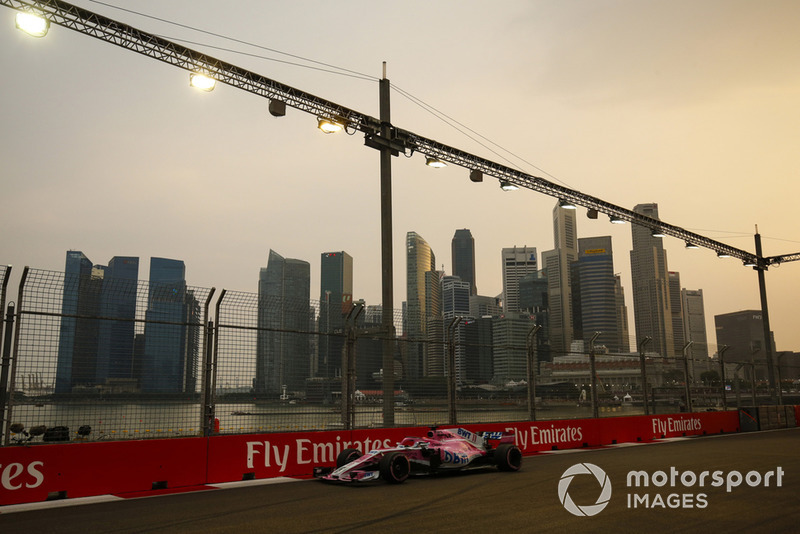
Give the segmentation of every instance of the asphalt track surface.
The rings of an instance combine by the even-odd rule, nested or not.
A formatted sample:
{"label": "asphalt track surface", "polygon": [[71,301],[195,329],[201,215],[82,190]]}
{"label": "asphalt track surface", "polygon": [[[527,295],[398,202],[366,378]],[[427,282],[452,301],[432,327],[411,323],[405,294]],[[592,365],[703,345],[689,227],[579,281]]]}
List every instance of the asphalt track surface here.
{"label": "asphalt track surface", "polygon": [[[113,532],[136,533],[152,532],[233,533],[267,532],[286,533],[335,532],[555,532],[564,533],[691,532],[718,533],[741,532],[800,532],[800,428],[766,432],[692,438],[660,443],[538,455],[525,458],[522,472],[502,473],[492,469],[459,474],[413,478],[398,486],[380,483],[357,487],[330,485],[315,481],[298,481],[87,504],[4,513],[0,506],[0,532]],[[568,512],[559,500],[558,484],[567,469],[579,463],[590,463],[604,470],[611,482],[612,494],[607,506],[595,516],[577,517]],[[566,489],[576,506],[595,505],[601,493],[601,485],[592,474],[576,475]],[[629,487],[627,481],[629,471],[663,472],[669,475],[674,466],[677,487]],[[652,507],[629,505],[632,494],[647,498]],[[759,485],[753,488],[746,483],[750,471],[758,472]],[[712,486],[714,471],[720,470],[725,483],[719,487]],[[693,486],[685,487],[680,478],[692,482],[692,472],[697,478]],[[698,487],[702,471],[709,471],[703,487]],[[741,473],[741,485],[725,490],[736,482],[736,472]],[[781,487],[777,487],[777,467],[782,468]],[[774,474],[764,488],[764,475],[771,470]],[[680,507],[669,507],[677,501],[670,494],[679,495]]]}

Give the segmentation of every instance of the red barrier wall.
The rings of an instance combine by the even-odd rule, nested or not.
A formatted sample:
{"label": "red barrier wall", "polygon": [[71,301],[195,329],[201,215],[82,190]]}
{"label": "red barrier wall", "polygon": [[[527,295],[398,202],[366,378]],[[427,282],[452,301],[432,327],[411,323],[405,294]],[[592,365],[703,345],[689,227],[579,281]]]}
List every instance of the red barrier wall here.
{"label": "red barrier wall", "polygon": [[[68,498],[150,491],[154,482],[165,482],[168,489],[241,480],[245,478],[269,478],[281,476],[309,476],[315,465],[333,465],[339,452],[352,446],[363,451],[392,446],[407,436],[424,436],[428,427],[404,428],[215,436],[203,438],[14,446],[0,448],[0,505],[42,501],[55,492],[65,492]],[[549,450],[600,446],[626,442],[646,442],[661,438],[739,432],[739,416],[737,411],[551,421],[459,425],[474,431],[514,431],[518,446],[527,454]]]}
{"label": "red barrier wall", "polygon": [[13,446],[0,448],[0,505],[45,501],[50,493],[65,492],[67,498],[152,490],[154,482],[166,481],[169,488],[198,485],[205,483],[207,458],[207,438],[180,438],[176,439]]}

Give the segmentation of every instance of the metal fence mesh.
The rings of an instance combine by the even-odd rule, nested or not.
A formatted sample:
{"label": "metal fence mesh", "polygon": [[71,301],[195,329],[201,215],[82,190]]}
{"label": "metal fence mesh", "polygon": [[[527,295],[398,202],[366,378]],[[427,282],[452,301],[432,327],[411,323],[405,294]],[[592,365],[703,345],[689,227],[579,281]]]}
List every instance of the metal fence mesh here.
{"label": "metal fence mesh", "polygon": [[[730,408],[775,402],[766,386],[766,361],[754,349],[730,348],[725,356],[724,387],[718,346],[696,343],[682,354],[620,352],[575,341],[570,351],[555,352],[537,336],[532,319],[499,317],[427,319],[424,328],[396,309],[391,314],[392,328],[386,330],[381,307],[352,303],[336,308],[329,302],[254,293],[222,291],[215,305],[216,324],[207,320],[214,290],[186,286],[182,280],[160,282],[116,279],[101,272],[80,275],[25,269],[15,318],[13,352],[7,384],[0,384],[6,398],[3,445],[25,442],[158,438],[178,436],[252,433],[602,417]],[[799,402],[797,353],[778,353],[775,357],[781,404]]]}
{"label": "metal fence mesh", "polygon": [[203,306],[210,290],[188,287],[180,281],[153,283],[104,278],[98,272],[88,276],[73,276],[62,273],[30,269],[26,273],[17,315],[15,347],[9,391],[8,420],[29,429],[48,429],[42,440],[58,440],[65,435],[82,439],[133,439],[197,434],[201,426],[199,366],[203,352],[205,320]]}

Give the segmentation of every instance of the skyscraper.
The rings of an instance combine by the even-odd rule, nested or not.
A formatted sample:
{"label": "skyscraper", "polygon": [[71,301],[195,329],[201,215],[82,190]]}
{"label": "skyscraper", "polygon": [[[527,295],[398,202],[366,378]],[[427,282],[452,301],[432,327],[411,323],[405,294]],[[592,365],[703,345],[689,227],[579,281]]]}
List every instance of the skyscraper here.
{"label": "skyscraper", "polygon": [[464,324],[463,357],[459,375],[462,381],[469,383],[488,383],[493,377],[493,347],[492,326],[494,319],[489,316],[466,320]]}
{"label": "skyscraper", "polygon": [[97,315],[99,311],[102,282],[102,273],[97,277],[93,276],[92,262],[80,251],[67,251],[66,259],[62,301],[62,316],[60,328],[55,389],[55,393],[70,393],[75,385],[90,386],[95,385],[95,374],[99,325],[96,320],[74,317],[76,316]]}
{"label": "skyscraper", "polygon": [[67,251],[64,286],[62,298],[62,313],[67,316],[62,318],[60,331],[55,392],[66,393],[73,392],[76,387],[89,388],[106,385],[110,379],[134,379],[134,334],[138,277],[138,257],[113,257],[107,266],[95,265],[80,251]]}
{"label": "skyscraper", "polygon": [[143,356],[140,385],[142,391],[156,393],[191,393],[195,392],[199,360],[199,334],[198,327],[190,327],[186,323],[198,323],[200,318],[200,306],[193,293],[187,289],[185,278],[185,263],[181,260],[153,257],[150,261],[150,269]]}
{"label": "skyscraper", "polygon": [[133,379],[134,351],[134,341],[137,293],[139,261],[139,257],[114,257],[109,261],[108,266],[103,268],[102,292],[100,306],[100,316],[114,319],[101,321],[99,327],[96,378],[96,384],[105,385],[109,379]]}
{"label": "skyscraper", "polygon": [[595,345],[604,345],[612,351],[620,351],[617,313],[616,288],[616,279],[614,274],[612,242],[610,236],[579,238],[579,251],[578,268],[580,283],[581,314],[585,341],[588,348],[588,341],[595,332],[602,332],[595,341]]}
{"label": "skyscraper", "polygon": [[522,311],[533,319],[535,324],[542,327],[537,334],[535,338],[537,352],[536,356],[538,362],[552,361],[552,354],[550,350],[549,329],[548,280],[540,272],[528,274],[519,281],[519,300]]}
{"label": "skyscraper", "polygon": [[479,295],[470,296],[469,302],[470,310],[469,315],[476,318],[497,316],[502,314],[501,298],[486,296]]}
{"label": "skyscraper", "polygon": [[453,275],[458,277],[464,282],[470,284],[470,295],[477,295],[475,268],[475,252],[474,239],[469,229],[457,229],[451,242],[452,267]]}
{"label": "skyscraper", "polygon": [[621,282],[621,276],[615,273],[615,306],[617,319],[618,339],[617,345],[618,345],[620,352],[629,352],[630,348],[630,341],[628,315],[627,307],[625,301],[624,291]]}
{"label": "skyscraper", "polygon": [[[729,348],[725,354],[725,362],[753,362],[757,380],[767,380],[766,357],[766,345],[764,335],[763,318],[761,310],[744,310],[714,316],[717,345],[725,345]],[[774,332],[770,332],[770,340],[773,355],[775,353]],[[750,380],[752,367],[748,365],[744,369],[744,375]]]}
{"label": "skyscraper", "polygon": [[681,356],[683,347],[688,340],[685,336],[681,292],[680,272],[668,271],[669,289],[669,295],[674,349],[677,355]]}
{"label": "skyscraper", "polygon": [[426,273],[435,270],[435,255],[426,241],[416,232],[407,232],[406,245],[406,259],[407,273],[406,284],[407,294],[406,305],[405,330],[406,336],[409,341],[405,369],[406,376],[413,379],[424,376],[424,346],[422,342],[427,340],[427,330],[428,318],[426,314],[427,297],[426,288]]}
{"label": "skyscraper", "polygon": [[[632,224],[632,234],[633,248],[630,253],[632,277],[635,326],[637,340],[642,340],[646,335],[653,339],[646,348],[663,356],[673,356],[675,352],[670,302],[668,273],[666,253],[663,248],[662,238],[653,236],[651,230],[644,226]],[[658,220],[658,207],[656,203],[636,205],[633,211]]]}
{"label": "skyscraper", "polygon": [[452,319],[456,317],[466,317],[470,315],[470,310],[469,306],[471,285],[457,276],[444,276],[441,281],[442,287],[442,312],[444,319]]}
{"label": "skyscraper", "polygon": [[[692,341],[693,345],[690,348],[691,362],[693,368],[694,361],[708,362],[709,353],[704,311],[703,289],[695,290],[681,289],[681,295],[684,331],[686,337],[686,341]],[[700,381],[700,376],[697,370],[693,370],[695,381]],[[703,366],[699,367],[704,370]]]}
{"label": "skyscraper", "polygon": [[493,377],[492,381],[498,384],[505,384],[511,381],[527,380],[527,338],[534,324],[534,320],[528,315],[516,313],[493,318],[492,322],[493,358]]}
{"label": "skyscraper", "polygon": [[353,258],[344,251],[321,253],[320,298],[319,331],[330,335],[321,336],[319,342],[318,368],[321,375],[326,377],[341,376],[341,356],[344,343],[344,321],[352,306],[353,284]]}
{"label": "skyscraper", "polygon": [[426,340],[424,354],[424,376],[444,376],[445,367],[444,360],[446,351],[444,343],[445,337],[442,310],[442,283],[443,271],[432,270],[425,272],[425,294]]}
{"label": "skyscraper", "polygon": [[[443,327],[447,327],[454,318],[462,318],[453,329],[453,335],[456,341],[454,349],[455,355],[456,376],[459,383],[463,383],[466,378],[465,360],[466,350],[466,332],[463,321],[470,318],[470,284],[461,280],[459,276],[443,276],[442,281],[442,309]],[[447,358],[445,358],[444,371],[448,373]],[[446,342],[448,332],[444,332]]]}
{"label": "skyscraper", "polygon": [[515,314],[520,311],[519,298],[519,280],[531,273],[538,272],[537,251],[536,247],[515,247],[510,248],[503,248],[501,252],[503,285],[503,311],[507,314]]}
{"label": "skyscraper", "polygon": [[576,210],[562,208],[557,201],[553,211],[554,239],[554,250],[543,252],[542,257],[543,269],[548,280],[549,312],[550,327],[549,332],[551,347],[556,355],[566,353],[569,348],[573,338],[573,309],[571,279],[571,272],[572,264],[578,260],[577,222]]}
{"label": "skyscraper", "polygon": [[270,249],[267,267],[261,269],[259,283],[258,320],[255,387],[256,394],[264,394],[270,397],[283,394],[284,385],[288,394],[305,390],[305,381],[310,375],[310,335],[304,333],[309,331],[310,297],[310,264],[305,261],[285,258]]}

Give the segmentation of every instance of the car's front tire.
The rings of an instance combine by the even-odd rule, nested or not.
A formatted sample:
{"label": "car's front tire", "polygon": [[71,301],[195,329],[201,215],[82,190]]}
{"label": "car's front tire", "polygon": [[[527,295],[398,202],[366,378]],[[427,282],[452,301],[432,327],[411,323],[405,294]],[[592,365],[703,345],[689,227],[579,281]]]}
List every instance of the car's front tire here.
{"label": "car's front tire", "polygon": [[494,452],[494,461],[500,471],[518,471],[521,469],[522,459],[522,454],[520,449],[516,446],[512,444],[500,444]]}
{"label": "car's front tire", "polygon": [[353,448],[348,448],[341,451],[337,457],[336,462],[336,467],[339,468],[357,459],[362,456],[361,452],[357,449]]}
{"label": "car's front tire", "polygon": [[379,470],[381,477],[389,483],[399,484],[405,481],[408,477],[410,473],[410,463],[407,457],[403,454],[399,452],[389,452],[379,461]]}

